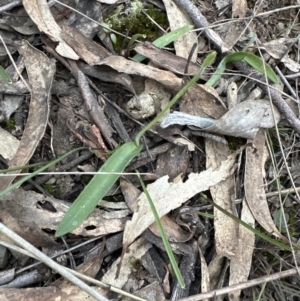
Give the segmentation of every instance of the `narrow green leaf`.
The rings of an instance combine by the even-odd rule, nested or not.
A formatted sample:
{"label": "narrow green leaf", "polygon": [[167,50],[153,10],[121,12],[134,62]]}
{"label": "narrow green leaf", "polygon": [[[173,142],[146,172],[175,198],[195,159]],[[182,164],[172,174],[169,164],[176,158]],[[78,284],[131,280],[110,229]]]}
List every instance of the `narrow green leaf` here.
{"label": "narrow green leaf", "polygon": [[5,82],[10,83],[12,82],[9,76],[6,72],[4,68],[0,65],[0,75],[3,79]]}
{"label": "narrow green leaf", "polygon": [[[153,46],[154,45],[159,48],[160,48],[164,47],[178,39],[178,38],[182,36],[193,28],[193,26],[189,25],[187,25],[182,27],[168,33],[160,37],[153,42]],[[139,54],[136,54],[133,58],[134,61],[140,62],[147,58]]]}
{"label": "narrow green leaf", "polygon": [[142,146],[138,146],[133,142],[128,142],[116,149],[116,150],[111,156],[102,166],[98,172],[110,172],[113,174],[103,174],[95,175],[68,210],[59,225],[54,236],[58,237],[70,232],[80,225],[89,215],[118,179],[120,175],[117,173],[122,173],[126,167],[136,155],[140,153]]}
{"label": "narrow green leaf", "polygon": [[291,248],[278,240],[274,239],[263,233],[252,227],[248,224],[229,212],[224,209],[215,203],[208,199],[207,199],[211,204],[223,213],[234,220],[238,223],[240,224],[256,235],[268,242],[282,249],[282,250],[291,251]]}
{"label": "narrow green leaf", "polygon": [[277,84],[278,83],[278,79],[275,73],[272,69],[268,64],[263,62],[263,60],[259,57],[251,53],[245,52],[234,52],[236,53],[232,53],[228,54],[222,59],[213,75],[211,77],[206,83],[207,86],[213,86],[219,79],[225,71],[226,67],[226,64],[232,62],[238,62],[243,60],[249,64],[252,67],[261,73],[264,74],[264,66],[265,64],[266,73],[267,77],[275,83]]}
{"label": "narrow green leaf", "polygon": [[[82,148],[78,148],[70,151],[56,159],[44,165],[44,166],[33,172],[29,175],[23,177],[23,178],[16,182],[12,184],[5,189],[0,192],[0,197],[4,195],[13,189],[20,186],[22,184],[33,177],[59,162],[70,155],[80,150],[87,149],[84,147]],[[18,170],[20,169],[19,167]]]}
{"label": "narrow green leaf", "polygon": [[153,214],[156,222],[158,226],[164,246],[175,274],[179,284],[180,284],[181,288],[185,288],[185,284],[183,278],[179,269],[173,253],[167,237],[163,227],[161,221],[154,204],[150,195],[147,189],[144,184],[138,171],[136,171],[140,182],[144,192],[146,196]]}

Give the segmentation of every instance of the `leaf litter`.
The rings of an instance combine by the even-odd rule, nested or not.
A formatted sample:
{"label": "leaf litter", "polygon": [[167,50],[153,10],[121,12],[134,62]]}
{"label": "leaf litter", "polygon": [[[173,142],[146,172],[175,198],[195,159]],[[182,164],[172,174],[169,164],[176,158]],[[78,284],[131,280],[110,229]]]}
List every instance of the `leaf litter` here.
{"label": "leaf litter", "polygon": [[[195,51],[189,56],[197,35],[193,31],[174,42],[175,54],[155,47],[148,42],[135,45],[136,52],[151,60],[151,64],[140,63],[114,53],[111,47],[104,47],[94,38],[97,26],[86,18],[86,28],[59,21],[62,14],[67,21],[69,12],[65,6],[55,4],[50,9],[45,1],[23,1],[23,7],[37,27],[28,31],[28,24],[8,25],[15,30],[29,36],[38,29],[48,37],[46,48],[55,58],[56,66],[48,53],[43,54],[38,44],[32,42],[13,43],[9,45],[11,52],[17,50],[24,59],[30,91],[17,76],[11,84],[1,83],[2,93],[16,95],[30,92],[29,115],[23,121],[26,125],[18,146],[18,140],[11,134],[2,137],[1,154],[7,161],[9,167],[16,167],[41,160],[49,160],[56,153],[60,153],[59,144],[63,144],[66,150],[78,145],[79,141],[66,130],[65,136],[52,145],[52,136],[57,134],[55,116],[65,101],[70,102],[67,107],[74,113],[65,115],[73,125],[78,138],[91,127],[98,138],[96,145],[104,144],[103,150],[113,150],[120,142],[119,137],[135,138],[136,126],[133,119],[124,119],[122,114],[131,115],[125,104],[132,96],[138,101],[131,107],[141,113],[137,119],[147,123],[144,119],[159,112],[161,104],[155,99],[154,104],[155,110],[145,114],[141,109],[151,106],[138,96],[144,93],[161,94],[156,86],[173,95],[180,90],[188,75],[194,75],[201,65],[202,53]],[[203,130],[219,135],[222,139],[233,140],[223,135],[255,139],[247,142],[243,183],[240,167],[235,171],[235,156],[230,145],[226,146],[215,138],[204,138],[205,155],[191,172],[192,162],[188,155],[180,157],[182,145],[175,146],[166,153],[148,159],[145,179],[152,182],[147,188],[155,204],[176,254],[182,254],[182,263],[192,249],[192,244],[200,241],[198,259],[202,267],[202,292],[216,289],[215,283],[223,281],[225,286],[246,281],[250,277],[255,240],[254,234],[215,208],[213,223],[206,218],[206,223],[214,228],[214,240],[209,230],[197,229],[188,218],[184,227],[176,216],[176,211],[188,202],[192,207],[200,208],[205,198],[199,203],[197,195],[203,193],[217,204],[254,227],[256,222],[269,234],[285,240],[273,221],[265,190],[265,128],[272,128],[285,117],[290,121],[282,107],[272,108],[266,94],[264,99],[247,100],[227,109],[226,94],[217,93],[218,89],[196,83],[183,97],[177,109],[182,113],[211,120],[214,124]],[[159,285],[155,288],[155,274],[167,273],[154,267],[157,263],[149,254],[162,247],[152,213],[143,193],[139,195],[136,179],[133,175],[120,180],[121,188],[128,207],[96,209],[82,225],[72,232],[74,238],[103,235],[109,238],[118,237],[115,233],[124,231],[123,248],[130,250],[123,258],[111,261],[111,268],[106,268],[102,280],[128,291],[138,292],[147,300],[157,300],[174,295],[183,297],[188,296],[188,290],[182,291],[178,288],[168,295]],[[63,196],[73,201],[83,186],[83,181],[78,185],[67,175],[63,181],[51,175],[41,184],[48,187],[65,187],[64,193],[55,192],[60,199],[38,193],[31,191],[25,192],[22,187],[1,198],[1,220],[34,245],[49,250],[60,249],[59,241],[54,239],[53,232],[69,206]],[[268,38],[266,34],[260,34],[259,24],[252,20],[247,23],[239,20],[228,33],[233,31],[239,35],[225,36],[220,28],[205,30],[206,36],[220,49],[224,50],[236,47],[248,47],[250,51],[256,51],[258,39],[264,38],[260,48],[274,58],[281,61],[283,70],[290,76],[299,71],[299,63],[294,55],[292,42],[296,39],[297,27],[292,27],[284,37],[276,40]],[[226,16],[243,19],[250,10],[267,11],[265,6],[252,7],[244,1],[235,0],[231,12],[224,1],[215,1],[215,7],[202,1],[200,7],[211,22],[209,10],[220,10],[219,20]],[[188,17],[189,11],[184,5],[187,1],[163,1],[172,30],[191,24],[200,27],[194,16]],[[65,98],[53,93],[54,75],[61,77],[70,87],[75,86],[70,77],[70,70],[79,84],[82,104],[72,100],[72,89],[67,90]],[[155,140],[153,134],[147,136],[147,144],[150,150],[164,138],[172,137],[172,141],[178,141],[178,133],[157,128],[161,138]],[[190,135],[200,130],[192,123],[179,133],[203,151],[200,140]],[[51,287],[39,289],[46,294],[64,297],[67,289],[69,297],[80,292],[66,283],[56,292],[50,292]],[[86,162],[82,153],[62,163],[73,171],[77,171],[78,162]],[[237,95],[244,87],[241,78],[224,76],[237,83]],[[165,288],[176,283],[176,279],[159,277]],[[2,116],[7,121],[16,114],[18,104]],[[0,181],[1,191],[13,181],[13,177],[5,177]],[[94,269],[91,275],[95,276],[101,268],[102,260],[93,260]],[[214,244],[213,259],[207,266],[206,262],[210,244]],[[167,164],[169,155],[179,160],[177,169]],[[242,291],[238,290],[229,294],[229,300],[238,300]],[[88,170],[101,163],[91,159],[84,168]],[[25,263],[27,257],[12,251],[14,257]],[[99,85],[99,79],[103,82],[117,83],[114,88]],[[54,120],[54,132],[48,131],[47,125],[49,120]],[[235,199],[243,197],[242,207],[235,207]],[[189,280],[194,279],[199,286],[200,281],[192,271]],[[108,194],[114,196],[119,190],[116,185]],[[107,1],[101,6],[96,1],[92,4],[101,11]],[[90,88],[91,82],[87,76],[93,77],[96,84]],[[18,297],[24,293],[21,288],[14,292]],[[258,35],[249,42],[251,31]],[[157,296],[152,298],[148,292],[157,291]],[[223,261],[230,270],[227,275],[223,266]],[[211,76],[206,74],[201,77],[204,82]],[[91,243],[88,252],[98,245]],[[99,155],[100,160],[105,162],[106,156]],[[205,51],[209,51],[209,45],[206,40]],[[115,248],[121,249],[120,239]],[[109,105],[113,115],[107,114]],[[141,267],[137,268],[135,262],[140,262]],[[149,91],[149,81],[154,85]],[[52,105],[48,120],[50,100]],[[5,289],[1,289],[1,294],[6,295]],[[7,38],[6,32],[2,29],[3,36]],[[169,123],[174,129],[176,122]],[[107,95],[114,100],[108,102]],[[8,144],[12,138],[16,143]],[[147,234],[148,228],[154,236]],[[140,155],[148,156],[146,151]],[[95,131],[95,124],[100,131]]]}

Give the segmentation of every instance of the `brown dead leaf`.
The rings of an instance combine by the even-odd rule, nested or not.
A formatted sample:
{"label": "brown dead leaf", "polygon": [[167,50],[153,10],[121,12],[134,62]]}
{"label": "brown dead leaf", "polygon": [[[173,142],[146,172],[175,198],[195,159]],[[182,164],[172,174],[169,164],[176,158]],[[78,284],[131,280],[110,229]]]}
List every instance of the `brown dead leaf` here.
{"label": "brown dead leaf", "polygon": [[223,107],[220,99],[217,93],[214,88],[199,84],[195,84],[184,94],[181,100],[180,105],[180,111],[192,115],[206,118],[207,117],[211,117],[217,119],[224,115],[226,112],[225,108]]}
{"label": "brown dead leaf", "polygon": [[183,81],[172,73],[168,71],[164,71],[156,68],[125,59],[124,57],[112,55],[100,61],[98,65],[107,65],[119,72],[123,72],[128,74],[132,74],[150,78],[160,83],[166,87],[172,90],[176,91],[180,90],[183,84]]}
{"label": "brown dead leaf", "polygon": [[107,49],[83,35],[82,33],[73,27],[65,26],[62,28],[61,35],[62,37],[67,44],[74,49],[81,59],[85,60],[90,66],[96,65],[102,59],[108,56],[112,55]]}
{"label": "brown dead leaf", "polygon": [[284,238],[278,230],[275,225],[272,219],[268,205],[266,197],[264,188],[263,171],[265,162],[265,158],[264,153],[266,151],[265,146],[265,141],[264,130],[260,129],[255,137],[253,141],[253,146],[247,147],[246,152],[245,184],[244,182],[246,199],[249,207],[256,221],[267,231],[273,235],[280,238]]}
{"label": "brown dead leaf", "polygon": [[[183,204],[186,201],[198,193],[207,189],[225,179],[230,175],[230,171],[234,163],[234,159],[235,155],[231,155],[224,161],[220,165],[220,167],[214,170],[210,168],[204,171],[199,174],[191,173],[188,179],[183,183],[181,179],[175,182],[168,183],[168,176],[164,176],[152,184],[148,185],[147,189],[152,199],[160,218]],[[139,207],[137,212],[133,214],[132,220],[127,222],[125,227],[123,243],[125,245],[129,245],[155,221],[154,217],[146,197],[144,193],[142,193],[138,200]]]}
{"label": "brown dead leaf", "polygon": [[[218,256],[225,256],[230,258],[230,256],[234,255],[236,246],[238,224],[234,220],[215,208],[214,209],[214,218],[215,238],[216,252]],[[227,178],[215,185],[210,187],[210,191],[214,202],[230,213],[234,215],[232,200],[234,199],[235,183],[233,175],[229,175]],[[224,161],[229,156],[230,152],[228,145],[224,145],[224,144],[207,138],[205,139],[206,159],[206,167],[208,168],[217,169]]]}
{"label": "brown dead leaf", "polygon": [[[183,58],[168,51],[155,47],[152,43],[148,42],[140,43],[134,48],[138,53],[148,58],[157,65],[164,68],[169,70],[175,73],[181,74],[194,75],[199,72],[200,66],[195,63],[189,61],[189,65],[187,59]],[[185,69],[188,63],[188,69],[187,73],[185,73]]]}
{"label": "brown dead leaf", "polygon": [[[14,190],[1,197],[0,201],[2,205],[15,219],[22,218],[25,224],[34,221],[38,229],[46,229],[55,230],[69,207],[70,203],[50,197],[45,197],[44,195],[36,193],[32,191],[24,191],[21,189],[14,189]],[[108,212],[96,208],[84,222],[84,223],[74,230],[72,233],[77,235],[88,236],[93,236],[104,235],[121,231],[124,229],[124,225],[128,218],[129,210],[120,210]],[[46,209],[45,206],[47,206],[51,209]]]}
{"label": "brown dead leaf", "polygon": [[[232,285],[246,281],[247,281],[250,272],[253,254],[255,241],[255,234],[247,229],[243,225],[238,225],[239,228],[238,233],[238,237],[236,237],[236,246],[235,255],[231,257],[230,264],[230,274],[229,285]],[[244,201],[241,215],[241,219],[252,227],[255,227],[255,221],[253,216],[247,204]],[[240,301],[240,290],[236,290],[231,292],[228,296],[231,301]]]}
{"label": "brown dead leaf", "polygon": [[[29,112],[26,124],[17,153],[9,163],[9,167],[17,167],[26,165],[44,134],[47,125],[49,112],[49,100],[53,78],[55,71],[55,63],[49,59],[46,55],[30,45],[28,42],[23,42],[17,49],[24,58],[26,69],[31,87],[31,98]],[[0,182],[0,190],[2,190],[6,187],[13,181],[15,177],[4,177]]]}
{"label": "brown dead leaf", "polygon": [[35,24],[37,25],[40,31],[48,35],[51,40],[55,42],[59,42],[58,46],[56,47],[56,51],[62,56],[70,59],[77,60],[79,59],[78,55],[74,51],[74,50],[65,43],[61,36],[61,28],[59,27],[51,13],[46,0],[23,0],[23,5],[26,11]]}

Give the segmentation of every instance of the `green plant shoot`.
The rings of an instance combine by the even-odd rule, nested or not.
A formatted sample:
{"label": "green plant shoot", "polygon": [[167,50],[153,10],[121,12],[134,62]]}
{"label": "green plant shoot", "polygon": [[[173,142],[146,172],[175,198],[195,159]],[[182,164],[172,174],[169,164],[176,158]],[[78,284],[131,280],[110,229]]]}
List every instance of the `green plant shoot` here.
{"label": "green plant shoot", "polygon": [[143,181],[142,180],[140,175],[138,171],[136,171],[138,177],[144,192],[146,196],[150,206],[152,212],[159,229],[164,246],[175,274],[179,284],[180,284],[181,288],[185,288],[185,284],[183,278],[179,269],[173,253],[167,237],[163,227],[159,216],[155,206],[149,193]]}
{"label": "green plant shoot", "polygon": [[226,67],[226,64],[232,62],[238,62],[243,60],[249,64],[252,67],[261,73],[264,74],[264,63],[265,65],[266,73],[267,77],[275,83],[278,84],[278,79],[275,73],[269,65],[263,62],[263,60],[259,57],[251,53],[245,52],[234,52],[236,53],[231,53],[227,55],[222,59],[213,75],[206,83],[207,86],[213,86],[219,79],[225,71]]}
{"label": "green plant shoot", "polygon": [[[154,41],[153,40],[153,45],[154,45],[159,48],[165,47],[166,46],[172,42],[173,42],[183,35],[189,31],[194,27],[190,25],[187,25],[172,31],[160,37]],[[143,55],[137,54],[133,57],[133,60],[140,62],[146,59]]]}
{"label": "green plant shoot", "polygon": [[[205,69],[214,62],[216,56],[216,52],[211,52],[205,59],[199,71],[175,96],[164,110],[157,115],[155,119],[139,132],[134,142],[128,142],[118,148],[106,162],[101,167],[97,176],[96,174],[68,210],[59,225],[54,236],[58,237],[70,232],[79,226],[89,215],[118,179],[120,175],[132,160],[135,157],[139,154],[142,148],[140,141],[142,135],[160,120],[163,116],[189,88],[192,85],[198,80]],[[111,172],[111,174],[100,174],[104,172],[106,173]]]}

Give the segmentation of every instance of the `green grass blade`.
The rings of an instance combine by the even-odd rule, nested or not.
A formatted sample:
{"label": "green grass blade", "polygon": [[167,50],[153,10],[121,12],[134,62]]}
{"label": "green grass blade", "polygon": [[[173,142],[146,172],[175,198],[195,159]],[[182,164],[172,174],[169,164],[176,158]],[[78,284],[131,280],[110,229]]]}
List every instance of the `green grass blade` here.
{"label": "green grass blade", "polygon": [[4,68],[0,65],[0,75],[3,79],[5,82],[10,83],[12,82],[9,76],[6,72]]}
{"label": "green grass blade", "polygon": [[219,79],[225,71],[226,67],[226,64],[232,62],[238,62],[243,60],[249,64],[252,67],[261,73],[264,74],[264,66],[265,64],[266,73],[267,77],[275,83],[278,84],[278,79],[275,73],[272,69],[268,64],[263,62],[263,60],[259,57],[251,53],[245,52],[234,52],[236,53],[231,53],[225,56],[219,64],[215,72],[211,77],[206,83],[207,86],[213,86]]}
{"label": "green grass blade", "polygon": [[[23,178],[16,182],[12,184],[5,189],[0,192],[0,197],[4,195],[13,189],[19,186],[28,180],[42,172],[52,166],[59,162],[70,155],[80,150],[87,149],[84,147],[82,148],[78,148],[70,151],[56,159],[48,163],[42,167],[37,170],[33,172],[29,175],[23,177]],[[20,169],[19,167],[18,171]]]}
{"label": "green grass blade", "polygon": [[208,199],[207,199],[211,204],[223,213],[237,222],[259,237],[275,246],[276,246],[282,249],[282,250],[291,251],[291,248],[278,240],[274,239],[263,233],[252,227],[248,224],[229,212],[224,209],[215,203]]}
{"label": "green grass blade", "polygon": [[154,204],[148,191],[144,184],[138,171],[136,171],[140,182],[144,192],[146,196],[150,206],[156,222],[158,226],[164,246],[175,274],[179,284],[180,284],[181,288],[185,288],[185,286],[183,278],[179,269],[173,253],[170,245],[163,227],[161,221]]}
{"label": "green grass blade", "polygon": [[122,173],[131,160],[140,153],[142,146],[138,146],[133,142],[128,142],[116,149],[116,150],[111,156],[102,166],[98,172],[110,172],[113,174],[103,174],[95,175],[78,197],[65,214],[56,231],[55,236],[58,237],[70,232],[79,226],[89,215],[93,211],[97,205],[110,189],[120,176],[118,173]]}
{"label": "green grass blade", "polygon": [[[187,25],[172,31],[160,37],[153,42],[153,46],[154,45],[159,48],[165,47],[166,46],[172,42],[173,42],[183,35],[189,31],[194,27],[190,25]],[[143,61],[143,60],[147,58],[139,54],[136,54],[133,58],[133,60],[139,62]]]}

